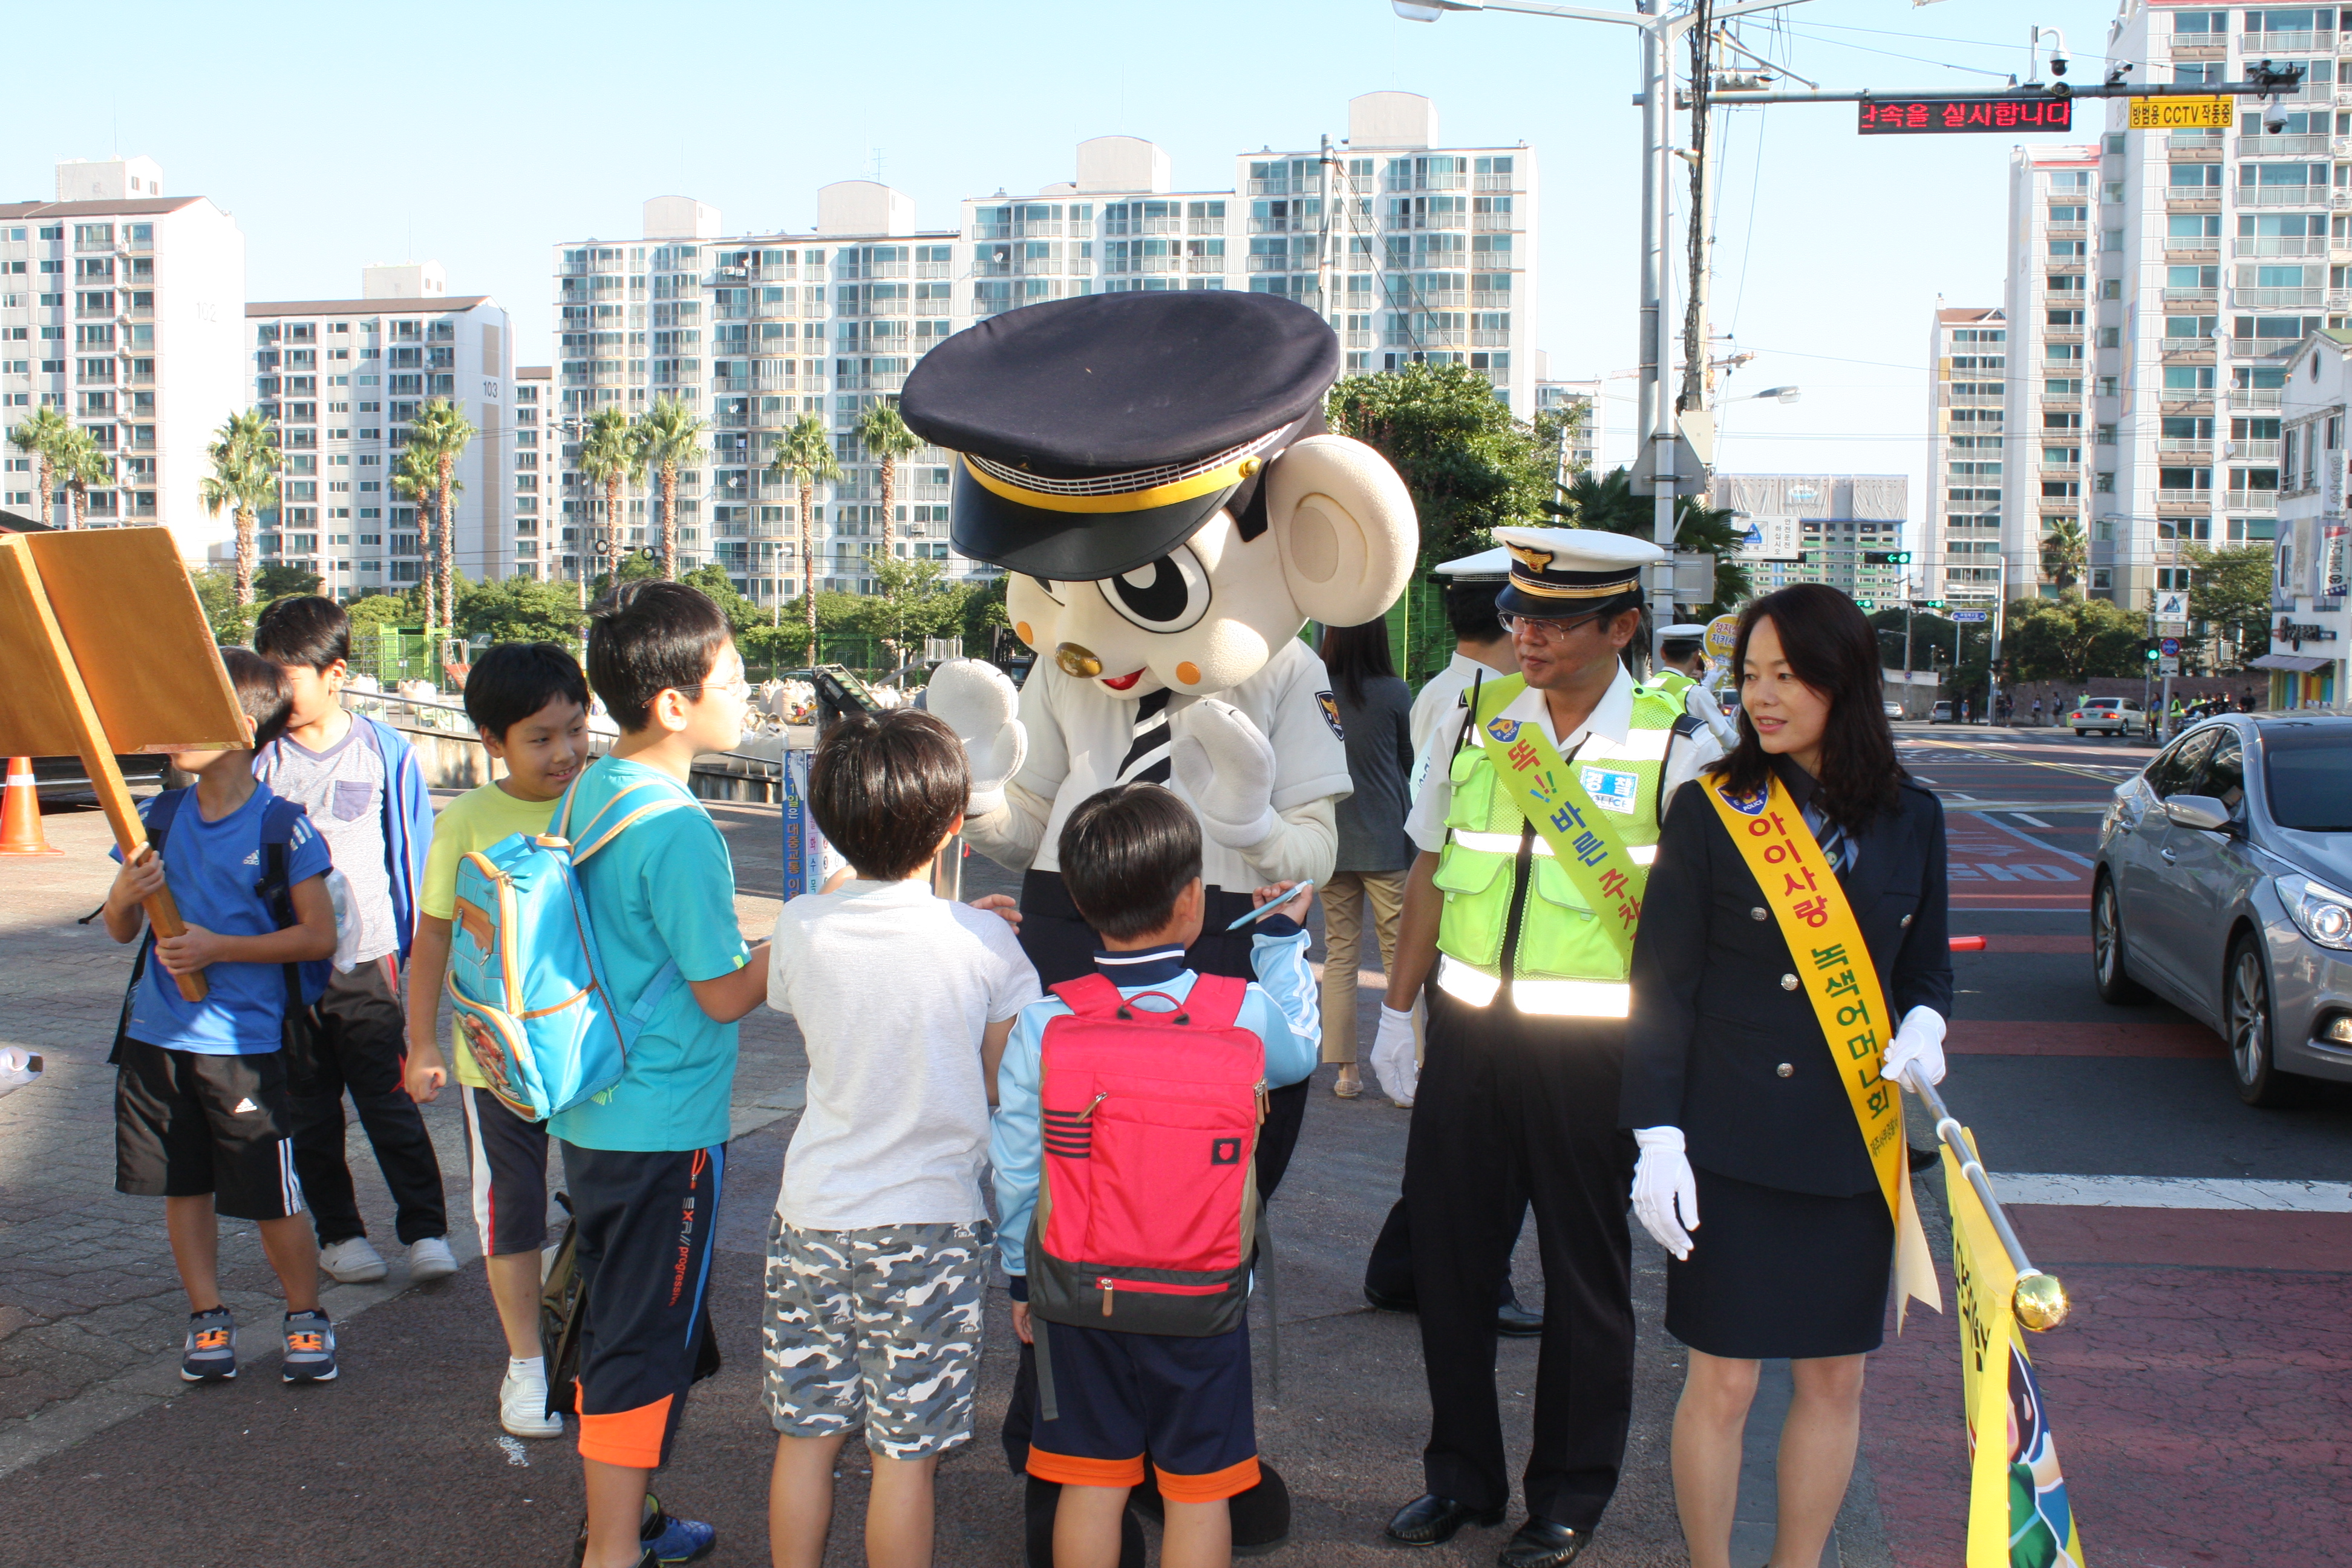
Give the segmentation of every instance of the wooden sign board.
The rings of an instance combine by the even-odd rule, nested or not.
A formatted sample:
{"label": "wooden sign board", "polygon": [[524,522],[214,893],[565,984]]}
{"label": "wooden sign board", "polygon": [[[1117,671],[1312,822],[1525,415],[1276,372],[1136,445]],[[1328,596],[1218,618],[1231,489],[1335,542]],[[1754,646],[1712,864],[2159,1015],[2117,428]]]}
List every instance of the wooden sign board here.
{"label": "wooden sign board", "polygon": [[[247,745],[249,730],[171,534],[163,528],[143,528],[0,536],[0,756],[78,754],[127,861],[145,850],[146,836],[114,759],[117,753],[223,749]],[[146,903],[155,931],[174,936],[185,929],[166,890]],[[205,994],[200,973],[178,976],[181,992],[194,1001]]]}

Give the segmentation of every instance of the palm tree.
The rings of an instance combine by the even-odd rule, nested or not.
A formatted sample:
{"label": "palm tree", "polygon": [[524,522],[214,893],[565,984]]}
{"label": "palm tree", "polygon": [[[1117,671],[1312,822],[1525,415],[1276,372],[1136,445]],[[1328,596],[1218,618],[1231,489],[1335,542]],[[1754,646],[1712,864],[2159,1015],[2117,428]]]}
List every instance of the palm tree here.
{"label": "palm tree", "polygon": [[258,512],[276,500],[277,476],[281,461],[276,431],[269,416],[258,409],[250,407],[223,423],[207,452],[213,470],[201,480],[200,498],[209,516],[217,516],[226,506],[234,513],[236,534],[235,594],[237,605],[253,604],[256,548],[255,526]]}
{"label": "palm tree", "polygon": [[925,443],[905,425],[895,398],[881,398],[869,407],[858,421],[856,431],[862,443],[879,466],[882,521],[880,553],[887,558],[892,556],[892,528],[895,516],[895,472],[898,460],[921,450]]}
{"label": "palm tree", "polygon": [[[394,492],[414,504],[421,538],[433,539],[438,531],[430,520],[437,484],[437,465],[429,449],[412,441],[403,448],[394,467],[391,483]],[[427,629],[436,624],[435,574],[431,567],[433,552],[428,547],[423,578],[423,624]]]}
{"label": "palm tree", "polygon": [[91,484],[110,485],[114,476],[113,459],[87,430],[77,428],[59,446],[57,459],[58,475],[68,489],[71,507],[71,527],[78,530],[87,527],[88,492]]}
{"label": "palm tree", "polygon": [[797,484],[807,640],[807,662],[814,667],[817,658],[817,618],[814,596],[815,559],[813,523],[814,484],[839,480],[843,477],[831,442],[818,416],[804,413],[779,441],[767,472]]}
{"label": "palm tree", "polygon": [[51,521],[57,458],[62,444],[75,435],[75,427],[56,408],[45,405],[9,430],[9,439],[19,450],[38,459],[40,499],[40,521],[47,526]]}
{"label": "palm tree", "polygon": [[455,494],[463,488],[455,478],[456,464],[478,431],[454,403],[443,397],[430,400],[412,424],[410,444],[413,448],[421,444],[434,461],[437,545],[436,552],[438,595],[444,616],[455,624],[453,513]]}
{"label": "palm tree", "polygon": [[674,397],[661,396],[636,423],[639,472],[649,467],[656,473],[660,545],[666,579],[676,581],[677,575],[675,496],[678,463],[701,452],[700,437],[708,424]]}
{"label": "palm tree", "polygon": [[2079,582],[2087,562],[2087,545],[2081,524],[2074,519],[2060,519],[2048,526],[2042,542],[2041,553],[2043,573],[2054,580],[2062,595]]}
{"label": "palm tree", "polygon": [[[605,528],[617,538],[621,531],[619,506],[624,481],[641,479],[644,470],[643,448],[627,416],[616,406],[600,408],[586,423],[575,467],[593,484],[602,486],[605,497]],[[617,553],[608,563],[608,570],[617,568]]]}

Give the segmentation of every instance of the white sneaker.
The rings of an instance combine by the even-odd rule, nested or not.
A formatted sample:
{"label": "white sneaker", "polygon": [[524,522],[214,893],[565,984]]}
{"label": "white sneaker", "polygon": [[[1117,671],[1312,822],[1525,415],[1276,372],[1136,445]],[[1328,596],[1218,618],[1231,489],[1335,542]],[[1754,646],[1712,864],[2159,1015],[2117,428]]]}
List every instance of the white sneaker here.
{"label": "white sneaker", "polygon": [[319,1258],[320,1269],[340,1283],[366,1283],[383,1280],[387,1273],[386,1262],[364,1237],[354,1237],[321,1248]]}
{"label": "white sneaker", "polygon": [[528,1438],[560,1438],[565,1431],[562,1417],[546,1414],[548,1393],[543,1373],[517,1369],[510,1365],[502,1381],[499,1395],[499,1420],[504,1430],[515,1436]]}
{"label": "white sneaker", "polygon": [[446,1239],[442,1237],[427,1237],[412,1244],[409,1249],[412,1283],[428,1282],[447,1278],[457,1272],[457,1264]]}

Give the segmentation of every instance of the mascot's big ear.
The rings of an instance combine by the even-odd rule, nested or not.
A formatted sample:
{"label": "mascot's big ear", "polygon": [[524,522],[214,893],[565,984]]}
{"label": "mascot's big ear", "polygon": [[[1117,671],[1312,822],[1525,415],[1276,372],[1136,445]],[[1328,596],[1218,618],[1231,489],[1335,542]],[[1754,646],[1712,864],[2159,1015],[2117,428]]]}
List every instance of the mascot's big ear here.
{"label": "mascot's big ear", "polygon": [[1395,600],[1409,580],[1418,550],[1418,527],[1412,502],[1402,479],[1376,449],[1346,437],[1323,433],[1298,442],[1276,460],[1268,478],[1267,519],[1277,540],[1286,584],[1303,616],[1327,626],[1356,626],[1379,617]]}

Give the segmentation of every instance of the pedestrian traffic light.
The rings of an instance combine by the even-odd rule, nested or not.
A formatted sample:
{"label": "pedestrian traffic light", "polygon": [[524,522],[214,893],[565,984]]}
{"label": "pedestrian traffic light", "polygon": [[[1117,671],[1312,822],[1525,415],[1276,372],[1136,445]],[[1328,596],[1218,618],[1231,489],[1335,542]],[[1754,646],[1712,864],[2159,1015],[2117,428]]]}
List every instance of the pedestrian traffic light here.
{"label": "pedestrian traffic light", "polygon": [[1941,609],[1946,607],[1946,601],[1939,598],[1935,599],[1922,599],[1914,601],[1914,607],[1923,609]]}
{"label": "pedestrian traffic light", "polygon": [[2145,658],[2151,662],[2158,659],[2160,656],[2158,648],[2151,645],[2145,652]]}
{"label": "pedestrian traffic light", "polygon": [[1855,599],[1856,604],[1861,609],[1869,610],[1875,608],[1874,598],[1864,598]]}
{"label": "pedestrian traffic light", "polygon": [[1913,560],[1912,552],[1906,551],[1891,552],[1864,552],[1864,558],[1866,564],[1908,565]]}

